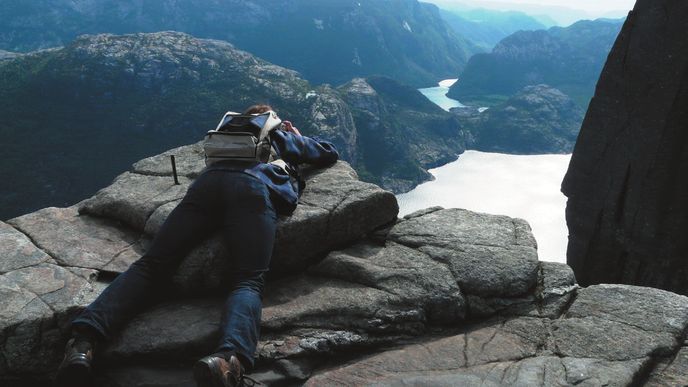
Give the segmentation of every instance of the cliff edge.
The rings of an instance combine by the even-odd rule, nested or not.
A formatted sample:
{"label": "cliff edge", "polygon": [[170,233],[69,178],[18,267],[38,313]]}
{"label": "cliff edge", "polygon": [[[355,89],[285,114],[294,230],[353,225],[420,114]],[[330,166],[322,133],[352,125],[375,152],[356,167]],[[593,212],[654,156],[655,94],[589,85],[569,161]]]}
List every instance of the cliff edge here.
{"label": "cliff edge", "polygon": [[688,14],[688,3],[668,0],[639,0],[623,27],[605,66],[579,136],[562,189],[568,198],[567,221],[570,233],[567,259],[581,284],[622,283],[656,287],[688,295],[688,240],[685,235],[688,224],[688,130],[688,37],[684,31]]}
{"label": "cliff edge", "polygon": [[[265,294],[261,336],[253,377],[269,385],[538,385],[627,385],[641,381],[656,385],[688,382],[688,298],[664,291],[623,285],[601,285],[580,289],[569,266],[538,261],[536,244],[526,221],[456,209],[429,208],[397,220],[398,207],[393,194],[359,180],[349,164],[339,162],[328,169],[306,171],[307,187],[293,217],[280,219],[271,277]],[[0,381],[3,386],[33,386],[47,383],[59,365],[73,315],[94,299],[114,277],[138,257],[204,164],[199,144],[192,144],[141,161],[91,198],[69,208],[47,208],[0,224]],[[168,296],[136,318],[112,341],[99,349],[96,375],[99,386],[194,386],[190,365],[214,348],[223,300],[222,279],[228,260],[220,244],[212,236],[188,256],[177,272]],[[174,185],[168,155],[176,154],[181,185]]]}

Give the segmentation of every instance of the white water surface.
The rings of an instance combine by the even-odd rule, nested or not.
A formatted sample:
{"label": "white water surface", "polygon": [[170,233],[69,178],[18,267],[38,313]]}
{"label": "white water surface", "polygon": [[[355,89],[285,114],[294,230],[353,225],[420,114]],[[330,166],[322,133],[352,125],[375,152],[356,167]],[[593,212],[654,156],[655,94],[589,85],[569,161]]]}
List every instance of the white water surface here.
{"label": "white water surface", "polygon": [[511,155],[473,151],[465,151],[456,161],[428,171],[434,176],[435,180],[421,184],[411,191],[397,196],[400,207],[400,216],[422,209],[434,206],[441,206],[445,208],[462,208],[477,212],[505,215],[527,220],[537,241],[539,259],[543,261],[565,262],[568,231],[565,220],[566,197],[560,192],[560,186],[572,155]]}
{"label": "white water surface", "polygon": [[447,97],[446,94],[451,86],[459,80],[457,79],[448,79],[446,80],[440,81],[436,87],[418,89],[423,95],[443,109],[447,111],[454,107],[465,107],[460,102]]}
{"label": "white water surface", "polygon": [[[436,179],[420,185],[408,193],[397,195],[400,208],[400,216],[422,209],[434,206],[441,206],[447,208],[462,208],[478,212],[504,215],[525,219],[531,226],[538,245],[538,253],[540,260],[546,261],[565,262],[568,231],[565,220],[566,197],[560,192],[560,186],[569,164],[571,155],[512,155],[474,151],[467,151],[456,161],[429,171]],[[454,107],[464,106],[460,102],[447,98],[445,94],[458,79],[448,79],[439,82],[438,87],[419,89],[427,98],[445,110]],[[481,112],[488,108],[480,108]]]}

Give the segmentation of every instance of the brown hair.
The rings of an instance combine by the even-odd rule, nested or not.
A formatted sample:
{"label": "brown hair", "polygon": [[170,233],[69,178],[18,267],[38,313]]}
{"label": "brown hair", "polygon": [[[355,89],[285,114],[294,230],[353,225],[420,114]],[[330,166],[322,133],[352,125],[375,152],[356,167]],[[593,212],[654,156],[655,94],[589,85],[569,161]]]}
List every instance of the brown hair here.
{"label": "brown hair", "polygon": [[243,115],[260,114],[270,111],[274,110],[270,105],[264,104],[257,104],[252,106],[251,106],[242,113]]}

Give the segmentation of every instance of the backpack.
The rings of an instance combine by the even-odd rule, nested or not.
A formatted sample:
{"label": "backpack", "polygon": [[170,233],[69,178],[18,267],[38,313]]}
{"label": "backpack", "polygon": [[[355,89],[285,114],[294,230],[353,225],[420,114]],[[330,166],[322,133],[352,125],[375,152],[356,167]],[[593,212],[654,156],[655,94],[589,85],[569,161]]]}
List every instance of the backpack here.
{"label": "backpack", "polygon": [[261,114],[247,115],[228,111],[223,117],[215,130],[208,131],[204,143],[205,161],[207,166],[217,162],[226,160],[241,161],[255,161],[265,163],[272,162],[275,157],[275,153],[271,146],[270,133],[280,127],[282,122],[275,112],[269,111]]}

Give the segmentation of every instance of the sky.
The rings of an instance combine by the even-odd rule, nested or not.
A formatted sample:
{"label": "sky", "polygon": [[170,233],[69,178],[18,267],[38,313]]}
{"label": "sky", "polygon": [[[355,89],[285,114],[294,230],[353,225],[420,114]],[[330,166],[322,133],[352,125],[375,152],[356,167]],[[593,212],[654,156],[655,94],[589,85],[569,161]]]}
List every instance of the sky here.
{"label": "sky", "polygon": [[[493,3],[494,6],[499,7],[517,6],[526,4],[527,5],[552,6],[576,9],[582,10],[592,15],[601,15],[611,11],[626,10],[631,10],[636,0],[578,0],[574,2],[567,0],[501,0],[497,1],[489,0],[482,0],[481,3]],[[472,0],[465,0],[464,3],[472,3]]]}
{"label": "sky", "polygon": [[602,17],[621,17],[626,15],[628,11],[632,9],[636,0],[576,0],[575,2],[570,0],[424,0],[441,6],[444,4],[453,4],[467,6],[474,8],[483,8],[503,10],[519,10],[534,15],[541,14],[545,14],[559,21],[563,24],[571,20],[585,18],[592,19]]}

